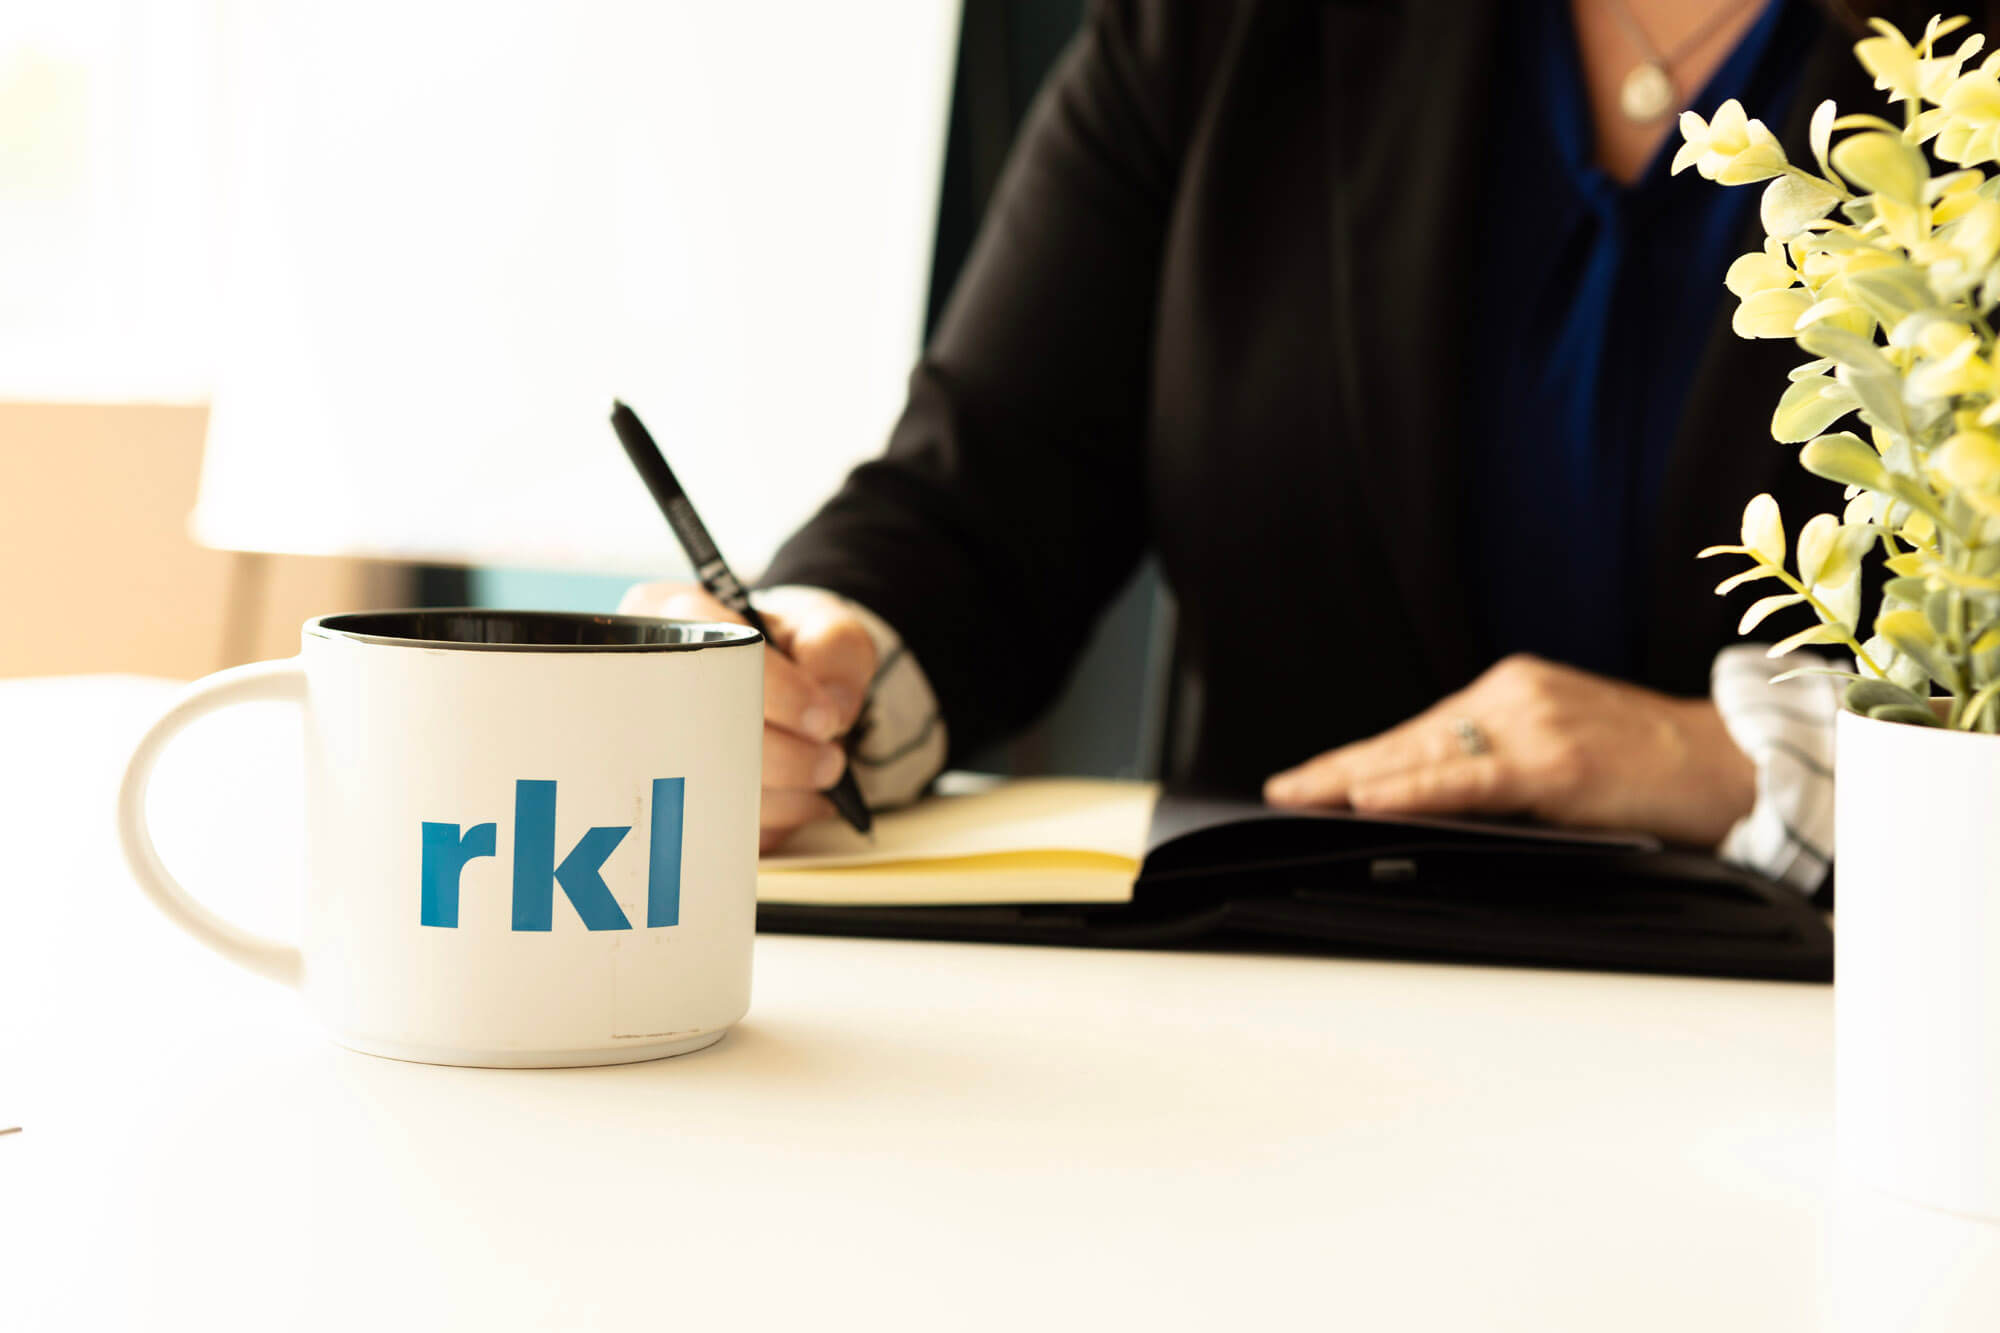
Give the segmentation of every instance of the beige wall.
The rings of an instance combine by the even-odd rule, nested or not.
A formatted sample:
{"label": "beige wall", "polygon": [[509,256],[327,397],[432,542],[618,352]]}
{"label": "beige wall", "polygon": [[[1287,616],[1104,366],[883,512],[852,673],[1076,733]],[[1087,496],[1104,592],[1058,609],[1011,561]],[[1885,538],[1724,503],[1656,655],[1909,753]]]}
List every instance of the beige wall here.
{"label": "beige wall", "polygon": [[409,603],[409,578],[401,567],[359,561],[234,555],[199,548],[187,536],[187,518],[194,500],[206,415],[202,408],[0,403],[0,677],[93,672],[128,672],[188,678],[243,660],[289,655],[297,649],[297,625],[310,614]]}

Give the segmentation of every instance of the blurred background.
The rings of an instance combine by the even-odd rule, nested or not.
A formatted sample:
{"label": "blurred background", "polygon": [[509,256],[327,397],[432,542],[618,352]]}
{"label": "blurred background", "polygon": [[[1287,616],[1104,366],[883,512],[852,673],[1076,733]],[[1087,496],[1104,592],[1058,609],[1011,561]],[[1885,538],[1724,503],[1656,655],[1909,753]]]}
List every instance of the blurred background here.
{"label": "blurred background", "polygon": [[[366,606],[463,604],[609,611],[631,580],[685,575],[677,550],[616,448],[605,418],[614,395],[641,411],[739,572],[751,577],[854,463],[878,451],[900,406],[906,373],[951,289],[1023,113],[1081,16],[1082,0],[743,0],[727,5],[601,0],[565,5],[417,0],[325,6],[294,0],[19,0],[0,9],[0,678],[110,672],[189,678],[249,659],[290,655],[305,617]],[[1112,609],[1064,698],[1042,726],[980,767],[1147,776],[1157,769],[1169,608],[1149,567]]]}

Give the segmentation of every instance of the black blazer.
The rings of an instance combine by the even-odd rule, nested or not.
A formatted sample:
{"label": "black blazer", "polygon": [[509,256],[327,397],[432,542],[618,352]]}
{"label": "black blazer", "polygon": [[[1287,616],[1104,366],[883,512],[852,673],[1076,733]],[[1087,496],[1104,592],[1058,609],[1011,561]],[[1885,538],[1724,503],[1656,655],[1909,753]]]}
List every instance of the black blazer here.
{"label": "black blazer", "polygon": [[[1032,111],[883,458],[864,464],[775,558],[768,580],[829,586],[869,606],[900,631],[939,692],[955,756],[1028,723],[1052,700],[1096,617],[1150,547],[1178,601],[1179,712],[1167,777],[1251,793],[1276,769],[1404,720],[1490,665],[1465,599],[1461,512],[1467,429],[1454,369],[1476,340],[1506,333],[1464,329],[1454,304],[1473,211],[1494,34],[1505,0],[1109,0],[1096,6]],[[1767,432],[1788,369],[1808,358],[1787,341],[1742,341],[1728,329],[1735,300],[1718,286],[1716,319],[1682,416],[1645,584],[1630,590],[1647,607],[1640,684],[1698,696],[1750,590],[1726,602],[1710,590],[1731,568],[1693,558],[1703,545],[1734,541],[1742,505],[1759,490],[1775,493],[1792,525],[1842,500]],[[1806,120],[1824,96],[1857,110],[1876,102],[1843,34],[1829,26],[1813,49],[1783,141],[1794,160],[1807,161]],[[1774,639],[1809,621],[1774,618],[1762,634]]]}

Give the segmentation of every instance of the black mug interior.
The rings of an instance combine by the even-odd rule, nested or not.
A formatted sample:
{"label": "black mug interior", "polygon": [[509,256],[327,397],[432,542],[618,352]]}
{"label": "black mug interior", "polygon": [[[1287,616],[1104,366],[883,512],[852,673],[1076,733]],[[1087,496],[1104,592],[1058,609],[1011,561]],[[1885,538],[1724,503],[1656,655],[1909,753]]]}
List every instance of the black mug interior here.
{"label": "black mug interior", "polygon": [[683,651],[707,647],[747,645],[762,642],[762,636],[746,626],[725,623],[668,621],[648,617],[566,612],[446,608],[346,613],[319,617],[307,623],[305,633],[325,637],[336,635],[370,643],[449,649],[493,650],[648,651]]}

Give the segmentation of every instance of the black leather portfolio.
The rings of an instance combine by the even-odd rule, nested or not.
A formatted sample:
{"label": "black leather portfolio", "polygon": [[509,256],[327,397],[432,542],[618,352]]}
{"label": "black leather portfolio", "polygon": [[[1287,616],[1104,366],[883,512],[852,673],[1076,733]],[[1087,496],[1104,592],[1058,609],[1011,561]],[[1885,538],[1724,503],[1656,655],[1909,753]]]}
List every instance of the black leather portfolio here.
{"label": "black leather portfolio", "polygon": [[1583,834],[1486,821],[1363,818],[1343,811],[1299,816],[1239,803],[1170,795],[1159,801],[1129,902],[1087,904],[843,905],[762,902],[757,917],[764,931],[1068,946],[1294,952],[1819,982],[1832,978],[1832,934],[1826,918],[1803,894],[1702,855],[1667,849],[1642,836]]}

